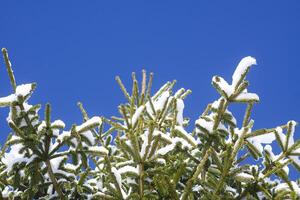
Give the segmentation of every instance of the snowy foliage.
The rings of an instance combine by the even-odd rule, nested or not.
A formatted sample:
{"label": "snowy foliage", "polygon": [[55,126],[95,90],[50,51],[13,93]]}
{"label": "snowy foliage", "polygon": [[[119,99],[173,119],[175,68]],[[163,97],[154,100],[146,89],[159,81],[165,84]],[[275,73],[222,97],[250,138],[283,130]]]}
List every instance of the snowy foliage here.
{"label": "snowy foliage", "polygon": [[[296,122],[290,121],[283,125],[273,128],[253,130],[254,121],[250,118],[254,103],[259,101],[258,95],[247,91],[248,83],[245,79],[250,67],[256,64],[256,60],[250,56],[241,60],[233,74],[231,84],[219,76],[212,77],[212,84],[220,94],[220,98],[210,104],[194,123],[195,127],[191,132],[186,129],[190,120],[184,117],[184,100],[191,91],[182,88],[174,93],[173,88],[175,81],[167,83],[151,96],[152,73],[148,80],[144,70],[140,87],[133,72],[133,87],[131,95],[126,89],[118,76],[116,79],[127,101],[118,107],[120,116],[108,118],[96,116],[89,117],[82,104],[78,104],[83,116],[83,122],[78,125],[74,124],[70,130],[65,130],[65,123],[61,120],[51,120],[51,106],[46,104],[43,119],[38,115],[41,105],[29,105],[28,100],[35,88],[35,84],[24,84],[17,87],[6,50],[3,49],[4,58],[13,89],[13,94],[0,98],[0,106],[11,108],[6,120],[12,131],[2,149],[0,163],[0,196],[4,199],[172,199],[176,200],[209,199],[300,199],[300,181],[289,181],[289,169],[292,165],[300,171],[300,141],[294,141]],[[229,110],[231,103],[243,103],[247,105],[241,127],[237,127],[237,120]],[[277,155],[272,150],[272,145],[276,145],[275,140],[283,152]],[[252,164],[243,162],[253,157]]]}

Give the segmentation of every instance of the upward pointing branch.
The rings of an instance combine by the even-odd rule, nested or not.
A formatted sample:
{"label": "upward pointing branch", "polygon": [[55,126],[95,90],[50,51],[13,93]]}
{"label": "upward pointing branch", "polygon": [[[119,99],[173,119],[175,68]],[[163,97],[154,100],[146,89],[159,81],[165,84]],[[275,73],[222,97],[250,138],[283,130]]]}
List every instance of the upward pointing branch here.
{"label": "upward pointing branch", "polygon": [[191,190],[191,189],[193,185],[196,181],[199,175],[203,169],[205,164],[209,157],[212,151],[211,147],[210,149],[207,150],[204,156],[201,161],[197,167],[195,172],[192,177],[188,180],[184,190],[184,193],[182,195],[181,200],[187,200],[190,194]]}
{"label": "upward pointing branch", "polygon": [[2,53],[5,61],[6,67],[10,80],[10,82],[13,88],[13,91],[16,92],[16,83],[13,72],[11,65],[11,61],[10,63],[8,55],[7,50],[6,48],[2,48]]}

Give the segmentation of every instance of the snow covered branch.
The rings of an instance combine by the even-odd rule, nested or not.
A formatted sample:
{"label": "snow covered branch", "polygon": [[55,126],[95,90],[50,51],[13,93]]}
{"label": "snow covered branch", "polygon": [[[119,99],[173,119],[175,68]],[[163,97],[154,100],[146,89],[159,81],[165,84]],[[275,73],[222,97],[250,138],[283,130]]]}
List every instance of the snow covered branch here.
{"label": "snow covered branch", "polygon": [[[181,88],[174,92],[175,81],[168,82],[152,95],[153,73],[148,78],[146,71],[142,70],[142,81],[138,83],[135,72],[132,76],[132,90],[128,90],[117,75],[116,80],[127,101],[119,106],[119,115],[110,118],[97,116],[89,117],[88,113],[83,107],[82,103],[77,103],[83,116],[82,124],[73,124],[69,130],[61,119],[52,120],[50,103],[46,105],[43,119],[38,112],[42,105],[29,105],[29,100],[36,86],[34,83],[18,85],[15,80],[11,63],[6,49],[2,49],[5,64],[12,87],[12,93],[0,98],[0,107],[10,107],[7,122],[12,132],[3,146],[0,156],[0,198],[5,199],[136,199],[173,199],[178,200],[213,199],[300,199],[300,187],[299,180],[292,180],[289,175],[290,167],[294,167],[300,172],[300,141],[294,139],[297,123],[292,120],[277,127],[254,130],[254,121],[251,117],[251,113],[259,99],[257,94],[248,92],[248,83],[246,76],[252,66],[256,64],[256,60],[250,56],[242,59],[237,66],[230,83],[220,76],[214,76],[211,82],[221,96],[211,103],[194,123],[194,127],[189,126],[190,119],[184,117],[185,99],[192,91]],[[247,106],[239,128],[237,119],[230,110],[230,105],[241,102]],[[279,154],[272,152],[276,144],[281,150]]]}

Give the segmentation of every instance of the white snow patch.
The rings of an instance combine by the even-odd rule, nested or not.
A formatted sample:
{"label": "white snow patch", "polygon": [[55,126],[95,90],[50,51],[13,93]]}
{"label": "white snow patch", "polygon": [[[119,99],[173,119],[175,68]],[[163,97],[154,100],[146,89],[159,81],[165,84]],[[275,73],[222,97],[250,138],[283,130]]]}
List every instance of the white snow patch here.
{"label": "white snow patch", "polygon": [[89,147],[89,151],[93,151],[98,152],[105,154],[108,154],[109,152],[105,147],[101,146],[91,146],[93,147]]}
{"label": "white snow patch", "polygon": [[70,137],[71,136],[71,132],[69,131],[63,131],[62,133],[58,135],[57,139],[60,143],[61,142],[65,139],[64,138]]}
{"label": "white snow patch", "polygon": [[82,124],[78,126],[76,126],[76,130],[77,132],[81,132],[83,130],[88,127],[89,127],[93,126],[92,127],[101,125],[102,123],[102,119],[100,117],[96,116],[94,117],[93,117]]}
{"label": "white snow patch", "polygon": [[16,96],[21,96],[25,97],[26,95],[30,94],[30,93],[32,89],[32,84],[23,84],[16,87]]}
{"label": "white snow patch", "polygon": [[[290,191],[290,189],[287,183],[282,183],[278,185],[275,187],[275,192],[277,193],[283,191]],[[300,189],[296,182],[292,181],[291,180],[291,184],[292,186],[294,191],[296,192],[297,196],[300,196]]]}
{"label": "white snow patch", "polygon": [[177,137],[173,137],[175,138],[172,138],[172,144],[167,145],[164,147],[159,149],[157,152],[158,155],[164,155],[173,150],[176,146],[176,144],[180,143],[182,147],[182,148],[186,148],[190,149],[192,147],[185,139]]}
{"label": "white snow patch", "polygon": [[94,136],[92,132],[88,130],[89,131],[82,132],[81,135],[87,138],[91,144],[92,145],[96,144],[95,143],[96,138]]}
{"label": "white snow patch", "polygon": [[188,140],[188,142],[192,144],[194,146],[198,145],[197,144],[197,143],[194,137],[190,134],[186,132],[182,126],[175,126],[175,130],[176,130],[181,133],[184,138]]}
{"label": "white snow patch", "polygon": [[129,172],[137,174],[139,173],[138,169],[135,167],[133,167],[128,165],[123,167],[118,169],[119,174],[121,174]]}
{"label": "white snow patch", "polygon": [[134,126],[141,114],[145,108],[145,106],[143,105],[138,108],[136,110],[132,117],[132,126]]}
{"label": "white snow patch", "polygon": [[63,129],[65,127],[65,123],[61,120],[56,120],[50,124],[52,125],[50,126],[61,127]]}
{"label": "white snow patch", "polygon": [[248,57],[244,57],[240,62],[237,67],[232,76],[232,87],[235,88],[236,86],[236,85],[241,78],[246,72],[249,66],[250,68],[252,65],[256,65],[257,63],[256,64],[256,59],[250,56],[246,56]]}
{"label": "white snow patch", "polygon": [[19,153],[20,151],[23,147],[23,145],[19,143],[18,143],[11,146],[10,147],[10,151],[3,154],[5,155],[1,158],[2,163],[6,166],[6,171],[11,171],[14,165],[14,164],[19,163],[26,162],[24,163],[29,163],[37,156],[33,155],[30,158],[26,157],[25,156],[25,152],[21,153]]}
{"label": "white snow patch", "polygon": [[223,91],[224,91],[227,96],[228,97],[229,97],[233,94],[234,90],[234,88],[225,81],[222,77],[218,76],[214,76],[212,80],[215,84],[217,84],[219,88]]}
{"label": "white snow patch", "polygon": [[183,117],[184,103],[182,99],[176,99],[176,104],[177,114],[177,118],[176,116],[177,120],[177,122],[181,127],[183,124]]}
{"label": "white snow patch", "polygon": [[0,107],[10,106],[11,104],[12,103],[17,101],[18,100],[18,96],[22,96],[24,97],[31,93],[32,88],[32,84],[23,84],[16,87],[16,92],[13,94],[9,95],[5,97],[1,97],[0,100]]}
{"label": "white snow patch", "polygon": [[170,95],[169,91],[164,91],[166,92],[163,92],[159,98],[155,101],[153,102],[155,110],[158,111],[158,110],[162,110],[166,102]]}
{"label": "white snow patch", "polygon": [[143,143],[141,147],[140,155],[142,159],[144,157],[146,152],[146,148],[149,142],[148,143],[148,139],[149,131],[147,130],[148,131],[144,131],[146,132],[142,135]]}
{"label": "white snow patch", "polygon": [[248,182],[254,180],[254,177],[252,175],[242,172],[235,175],[235,177],[236,179],[242,182]]}
{"label": "white snow patch", "polygon": [[258,102],[259,101],[259,97],[258,95],[254,93],[249,93],[243,92],[241,93],[236,97],[235,98],[236,101],[254,101]]}

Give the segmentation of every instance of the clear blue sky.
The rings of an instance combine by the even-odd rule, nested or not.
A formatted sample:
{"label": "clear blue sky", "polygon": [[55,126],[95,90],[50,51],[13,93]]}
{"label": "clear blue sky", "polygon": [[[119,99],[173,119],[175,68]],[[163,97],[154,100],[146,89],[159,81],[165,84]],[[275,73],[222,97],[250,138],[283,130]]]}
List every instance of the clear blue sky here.
{"label": "clear blue sky", "polygon": [[[76,104],[78,100],[82,101],[90,115],[102,115],[107,117],[117,114],[117,105],[126,102],[113,77],[120,75],[129,88],[131,71],[139,72],[143,69],[154,72],[155,76],[154,88],[158,89],[160,85],[169,80],[178,79],[177,87],[190,88],[193,92],[186,101],[185,116],[190,116],[193,122],[208,104],[219,96],[211,85],[211,76],[218,74],[229,80],[237,64],[242,57],[250,55],[257,58],[258,66],[253,67],[248,78],[250,82],[250,90],[259,94],[261,102],[255,106],[252,117],[255,121],[255,128],[270,127],[286,123],[290,118],[300,122],[300,90],[299,86],[300,60],[300,1],[200,1],[173,1],[2,1],[0,5],[0,47],[6,47],[9,51],[15,74],[18,83],[37,82],[39,86],[31,99],[31,103],[42,103],[51,102],[53,107],[53,119],[59,118],[65,121],[69,128],[72,123],[80,123],[82,119]],[[0,97],[9,94],[10,86],[2,58],[0,64]],[[0,109],[0,121],[1,143],[9,132],[5,121],[8,109]],[[239,113],[245,108],[239,106],[232,109]],[[300,176],[294,169],[291,174],[295,178]],[[299,127],[295,138],[300,138]]]}

